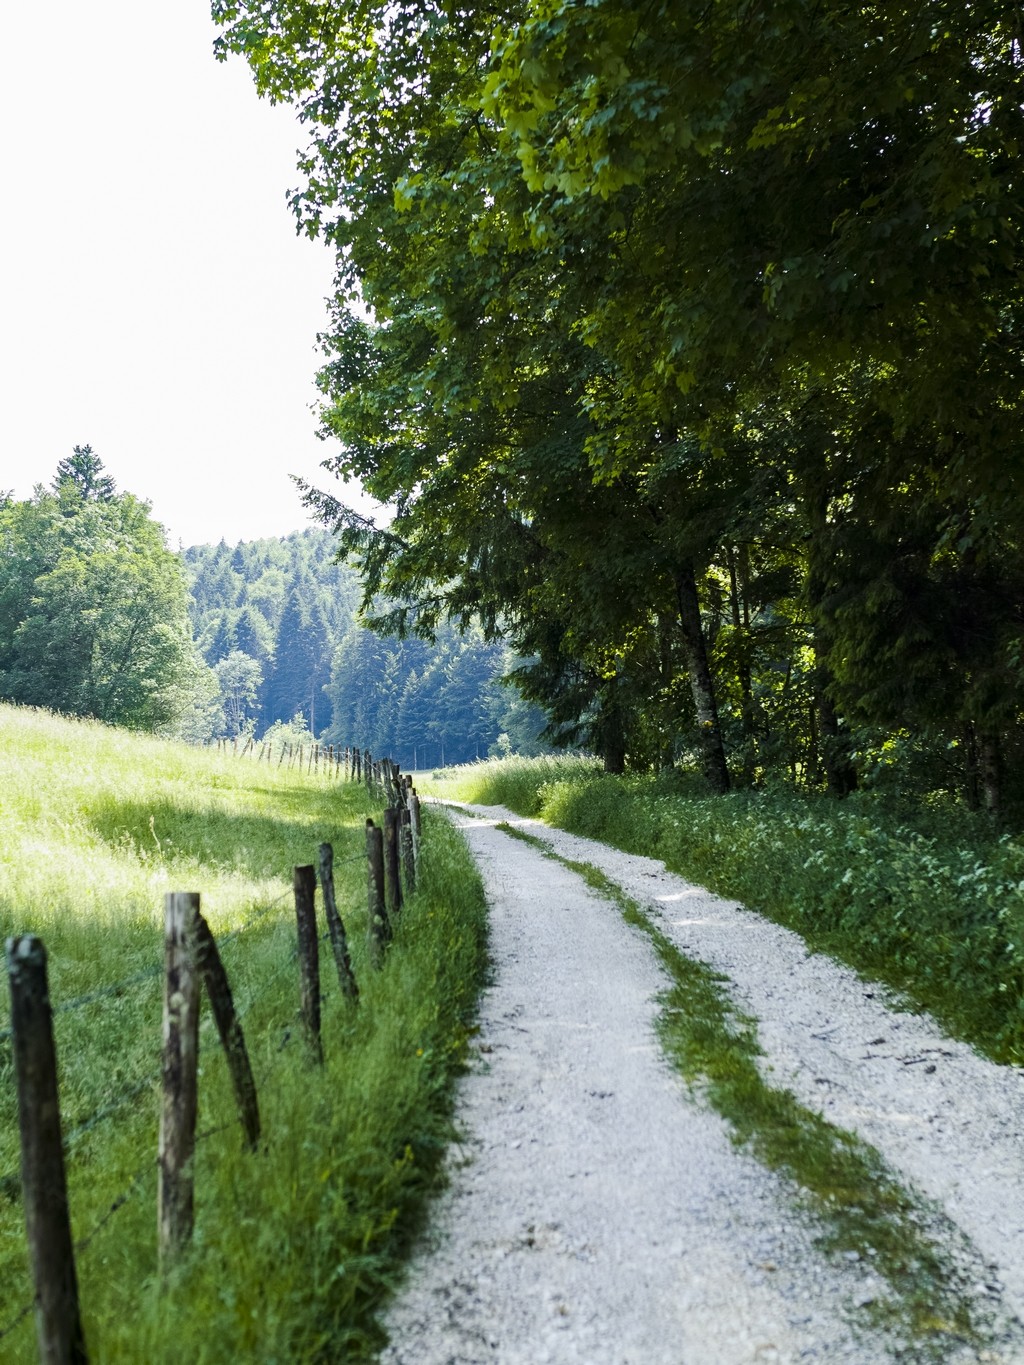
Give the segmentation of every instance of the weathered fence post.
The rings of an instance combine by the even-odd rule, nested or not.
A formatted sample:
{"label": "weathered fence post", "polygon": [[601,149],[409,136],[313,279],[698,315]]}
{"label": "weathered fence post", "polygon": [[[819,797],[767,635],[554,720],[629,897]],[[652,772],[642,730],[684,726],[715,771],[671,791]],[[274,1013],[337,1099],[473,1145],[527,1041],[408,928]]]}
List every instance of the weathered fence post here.
{"label": "weathered fence post", "polygon": [[7,939],[6,952],[11,998],[11,1018],[18,1101],[23,1197],[29,1254],[35,1289],[35,1312],[39,1357],[43,1365],[85,1365],[87,1358],[79,1306],[65,1177],[55,1057],[44,945],[36,936],[26,935]]}
{"label": "weathered fence post", "polygon": [[368,921],[371,959],[375,967],[381,966],[386,945],[391,935],[390,924],[385,903],[385,882],[383,840],[383,831],[375,826],[372,819],[367,819],[366,826],[368,870]]}
{"label": "weathered fence post", "polygon": [[337,908],[333,877],[333,849],[330,843],[319,844],[319,861],[320,881],[330,940],[342,991],[349,999],[356,1000],[359,994],[351,963],[344,926]]}
{"label": "weathered fence post", "polygon": [[314,1060],[319,1064],[323,1061],[321,1033],[321,1007],[318,941],[315,912],[315,870],[311,864],[293,868],[293,884],[297,922],[300,981],[300,1012],[309,1047]]}
{"label": "weathered fence post", "polygon": [[411,831],[414,869],[417,877],[419,872],[421,829],[421,814],[419,798],[414,789],[410,784],[409,791],[409,812],[411,824]]}
{"label": "weathered fence post", "polygon": [[165,895],[165,983],[163,1021],[162,1098],[158,1160],[158,1240],[161,1268],[166,1269],[192,1236],[194,1213],[194,1180],[193,1163],[197,1109],[198,1009],[198,977],[194,968],[194,921],[199,905],[199,893],[173,892]]}
{"label": "weathered fence post", "polygon": [[401,853],[403,873],[405,880],[406,891],[410,894],[414,893],[416,888],[416,872],[411,811],[407,808],[403,808],[399,811],[400,823],[399,828],[401,843]]}
{"label": "weathered fence post", "polygon": [[400,812],[392,807],[384,810],[384,840],[385,876],[387,895],[387,910],[393,920],[402,907],[402,891],[399,873],[400,865]]}
{"label": "weathered fence post", "polygon": [[197,905],[193,926],[195,938],[195,961],[208,997],[228,1064],[237,1105],[248,1147],[255,1151],[260,1135],[260,1123],[256,1088],[242,1029],[235,1010],[231,990],[215,939]]}

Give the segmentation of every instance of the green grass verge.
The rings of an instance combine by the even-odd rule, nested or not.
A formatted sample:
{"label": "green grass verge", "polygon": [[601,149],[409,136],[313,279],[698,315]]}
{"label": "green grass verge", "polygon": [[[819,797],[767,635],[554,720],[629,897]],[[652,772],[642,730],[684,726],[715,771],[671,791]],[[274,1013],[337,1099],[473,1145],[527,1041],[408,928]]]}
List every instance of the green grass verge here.
{"label": "green grass verge", "polygon": [[[485,903],[465,846],[446,821],[425,816],[420,885],[404,909],[382,971],[370,970],[366,940],[365,817],[378,814],[364,788],[16,708],[0,707],[0,931],[38,933],[47,945],[68,1158],[69,1192],[87,1344],[92,1361],[180,1362],[364,1360],[381,1344],[373,1316],[395,1281],[451,1135],[452,1082],[463,1062],[485,964]],[[193,1247],[165,1284],[157,1278],[155,1188],[161,1000],[162,892],[199,889],[240,1007],[259,1094],[264,1139],[257,1154],[245,1153],[216,1033],[205,1021],[200,1040],[200,1137],[196,1157],[196,1226]],[[325,1066],[309,1064],[296,1025],[298,990],[290,867],[313,861],[324,838],[335,846],[337,889],[362,997],[354,1009],[342,997],[326,943],[321,950]],[[0,1022],[0,1332],[30,1298],[20,1191],[16,1110],[5,990]],[[11,1363],[37,1359],[31,1315],[0,1341],[0,1358]],[[109,987],[117,988],[70,1012],[61,1005]]]}
{"label": "green grass verge", "polygon": [[831,1253],[854,1253],[889,1285],[889,1295],[865,1306],[872,1319],[908,1338],[900,1358],[939,1361],[946,1357],[951,1340],[983,1343],[985,1329],[974,1321],[966,1287],[951,1258],[925,1230],[930,1224],[949,1237],[959,1236],[940,1214],[914,1198],[899,1184],[876,1149],[800,1103],[790,1091],[771,1086],[760,1072],[756,1020],[738,1010],[727,992],[728,978],[679,951],[636,902],[594,866],[560,857],[543,841],[503,823],[497,826],[575,872],[594,890],[618,905],[625,919],[651,940],[671,983],[659,998],[658,1032],[665,1052],[681,1074],[730,1125],[735,1139],[768,1168],[784,1175],[798,1187],[800,1198],[821,1227],[820,1244]]}
{"label": "green grass verge", "polygon": [[677,777],[612,777],[601,774],[591,760],[562,758],[547,761],[509,760],[456,769],[434,784],[438,793],[485,803],[500,803],[570,831],[605,841],[625,850],[663,859],[666,866],[799,932],[812,947],[839,957],[867,976],[886,981],[935,1014],[954,1035],[970,1041],[996,1060],[1024,1064],[1024,839],[996,830],[989,821],[956,807],[898,807],[865,794],[841,802],[784,792],[740,792],[717,798],[704,797]]}

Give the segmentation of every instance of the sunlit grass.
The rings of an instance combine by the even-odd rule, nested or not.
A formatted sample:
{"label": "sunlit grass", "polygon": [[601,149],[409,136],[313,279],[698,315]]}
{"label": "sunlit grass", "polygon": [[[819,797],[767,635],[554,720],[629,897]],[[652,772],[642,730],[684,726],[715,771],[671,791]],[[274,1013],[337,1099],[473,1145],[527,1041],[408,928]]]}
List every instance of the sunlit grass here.
{"label": "sunlit grass", "polygon": [[[463,846],[445,821],[426,819],[420,889],[404,910],[383,971],[370,970],[366,941],[365,817],[381,813],[365,787],[214,751],[197,750],[26,710],[0,707],[0,925],[4,934],[37,932],[48,949],[74,1237],[88,1242],[79,1255],[78,1271],[90,1359],[128,1362],[359,1359],[378,1341],[372,1313],[391,1283],[450,1131],[450,1088],[470,1030],[484,955],[483,895]],[[162,899],[166,890],[197,890],[216,934],[243,1021],[259,1094],[264,1140],[257,1155],[244,1152],[219,1043],[208,1021],[202,1030],[196,1232],[193,1250],[166,1287],[156,1277],[155,1168],[161,1001]],[[334,845],[336,885],[362,995],[356,1008],[342,997],[327,943],[321,946],[325,1067],[310,1068],[298,1029],[292,866],[316,861],[319,842]],[[0,1019],[0,1332],[30,1298],[20,1191],[16,1111],[5,990]],[[35,1360],[32,1317],[0,1341],[0,1360]],[[129,983],[78,1009],[61,1007],[121,982]]]}

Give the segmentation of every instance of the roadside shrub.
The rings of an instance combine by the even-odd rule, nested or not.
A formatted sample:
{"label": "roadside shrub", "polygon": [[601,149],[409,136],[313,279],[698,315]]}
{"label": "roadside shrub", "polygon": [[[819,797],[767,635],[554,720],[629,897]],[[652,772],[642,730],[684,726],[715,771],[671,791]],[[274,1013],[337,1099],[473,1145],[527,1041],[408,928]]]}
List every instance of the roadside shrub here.
{"label": "roadside shrub", "polygon": [[[521,813],[540,815],[553,825],[666,861],[666,866],[799,932],[812,947],[829,951],[865,974],[885,980],[931,1011],[951,1029],[1002,1061],[1024,1062],[1024,843],[1019,837],[997,833],[988,822],[949,804],[908,806],[865,794],[843,803],[785,792],[739,792],[716,798],[700,795],[674,777],[612,777],[579,767],[554,774],[538,766],[530,783],[531,761],[522,761],[504,800]],[[504,788],[482,767],[475,792],[465,789],[465,798],[495,801]]]}

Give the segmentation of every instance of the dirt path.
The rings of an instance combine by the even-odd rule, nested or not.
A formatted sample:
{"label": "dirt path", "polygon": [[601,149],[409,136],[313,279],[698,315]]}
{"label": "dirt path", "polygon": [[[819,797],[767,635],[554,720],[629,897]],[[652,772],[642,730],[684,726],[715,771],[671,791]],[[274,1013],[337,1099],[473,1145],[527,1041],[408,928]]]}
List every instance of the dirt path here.
{"label": "dirt path", "polygon": [[983,1351],[949,1342],[942,1360],[1024,1363],[1024,1339],[1009,1318],[1024,1307],[1024,1203],[1021,1074],[986,1063],[923,1020],[888,1010],[881,993],[825,958],[811,957],[797,937],[666,872],[662,866],[491,808],[455,813],[484,877],[491,912],[493,983],[484,996],[476,1060],[460,1091],[460,1121],[465,1135],[426,1240],[386,1321],[392,1342],[380,1359],[388,1365],[745,1365],[749,1362],[852,1361],[867,1364],[898,1359],[898,1343],[871,1325],[870,1307],[881,1289],[868,1264],[824,1257],[815,1244],[816,1225],[797,1206],[792,1189],[732,1144],[725,1124],[689,1093],[661,1056],[654,1032],[655,998],[666,982],[649,942],[573,873],[495,827],[499,820],[526,828],[566,857],[592,863],[650,909],[660,928],[687,952],[730,975],[741,1006],[757,1017],[773,1080],[874,1143],[896,1169],[953,1216],[979,1250],[966,1264],[978,1298],[1007,1323],[999,1345]]}

